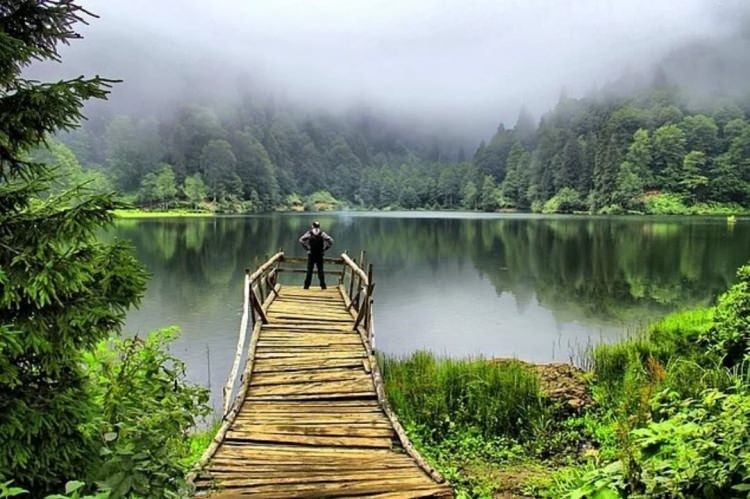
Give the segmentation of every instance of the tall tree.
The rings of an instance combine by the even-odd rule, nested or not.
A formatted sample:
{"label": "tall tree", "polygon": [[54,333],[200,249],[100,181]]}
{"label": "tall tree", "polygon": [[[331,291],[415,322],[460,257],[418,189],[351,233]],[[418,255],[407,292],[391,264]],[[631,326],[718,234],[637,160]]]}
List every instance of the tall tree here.
{"label": "tall tree", "polygon": [[715,154],[718,150],[719,143],[718,136],[719,129],[712,117],[702,114],[698,114],[685,117],[680,124],[680,128],[684,131],[687,151],[700,151],[709,156]]}
{"label": "tall tree", "polygon": [[122,242],[103,243],[95,236],[111,219],[111,210],[120,206],[110,194],[87,195],[75,190],[44,196],[54,178],[49,166],[28,159],[27,151],[39,145],[48,135],[73,128],[81,117],[81,107],[88,98],[105,98],[110,81],[97,77],[45,83],[23,79],[22,70],[34,60],[59,60],[57,45],[80,37],[73,27],[89,13],[71,1],[31,0],[5,3],[0,9],[0,170],[0,438],[0,470],[39,497],[60,486],[66,478],[81,476],[95,455],[95,443],[100,436],[91,434],[87,424],[91,416],[86,377],[82,369],[82,352],[119,329],[129,306],[137,302],[144,290],[145,272]]}
{"label": "tall tree", "polygon": [[209,195],[216,201],[222,201],[228,196],[239,196],[242,191],[242,182],[236,172],[237,161],[231,146],[226,140],[210,140],[202,149],[200,159],[201,170],[209,191]]}
{"label": "tall tree", "polygon": [[527,208],[526,196],[526,192],[528,188],[528,182],[523,182],[528,176],[529,154],[520,142],[516,142],[511,149],[507,162],[508,168],[506,176],[501,185],[501,194],[504,201],[511,203],[513,207],[522,208]]}
{"label": "tall tree", "polygon": [[654,133],[653,138],[654,169],[658,180],[667,189],[673,191],[677,191],[681,175],[684,157],[686,153],[686,141],[684,132],[675,124],[670,124],[659,127]]}
{"label": "tall tree", "polygon": [[203,149],[211,140],[226,139],[226,132],[220,123],[215,113],[210,109],[203,107],[192,105],[178,109],[171,123],[164,127],[168,131],[165,135],[168,153],[166,159],[175,169],[177,178],[182,179],[187,175],[191,175],[200,171],[202,166],[200,162]]}
{"label": "tall tree", "polygon": [[594,176],[594,197],[595,209],[603,208],[614,202],[613,194],[617,186],[617,176],[619,172],[620,160],[620,156],[619,149],[616,137],[612,135],[604,142],[600,142],[600,148],[597,152],[595,163]]}
{"label": "tall tree", "polygon": [[681,175],[681,179],[678,183],[681,190],[690,201],[702,201],[705,197],[705,191],[708,184],[708,179],[705,174],[707,161],[706,154],[702,151],[692,151],[684,157]]}
{"label": "tall tree", "polygon": [[569,187],[574,188],[578,179],[581,174],[582,160],[582,152],[578,140],[572,133],[568,132],[562,149],[553,162],[555,170],[554,179],[555,190],[558,191],[565,187]]}
{"label": "tall tree", "polygon": [[184,181],[183,188],[183,192],[184,194],[193,206],[195,209],[207,196],[207,189],[199,173],[194,174],[196,175],[187,176]]}
{"label": "tall tree", "polygon": [[251,192],[255,191],[258,198],[258,203],[263,210],[271,210],[279,200],[279,188],[275,172],[275,168],[263,145],[248,132],[237,132],[233,138],[233,150],[236,154],[237,160],[237,174],[242,182],[245,197],[249,197]]}
{"label": "tall tree", "polygon": [[106,166],[115,180],[117,187],[124,191],[136,190],[144,176],[157,168],[163,153],[155,122],[150,119],[137,124],[129,116],[117,116],[106,126]]}
{"label": "tall tree", "polygon": [[338,137],[329,153],[330,174],[329,187],[330,192],[338,199],[352,199],[356,191],[358,176],[357,172],[361,169],[361,164],[358,158],[354,154],[346,141],[343,137]]}
{"label": "tall tree", "polygon": [[147,174],[143,179],[138,193],[139,201],[146,204],[152,204],[159,203],[163,208],[168,208],[170,203],[175,200],[178,192],[174,172],[171,166],[166,164],[162,164],[161,168],[154,172]]}
{"label": "tall tree", "polygon": [[495,211],[498,207],[498,199],[496,185],[495,181],[490,175],[486,175],[483,181],[481,190],[479,194],[479,204],[482,210],[487,211]]}
{"label": "tall tree", "polygon": [[653,153],[651,140],[647,129],[639,129],[633,135],[632,140],[626,152],[625,159],[630,165],[629,169],[633,171],[642,181],[645,187],[653,187],[655,178],[653,171]]}

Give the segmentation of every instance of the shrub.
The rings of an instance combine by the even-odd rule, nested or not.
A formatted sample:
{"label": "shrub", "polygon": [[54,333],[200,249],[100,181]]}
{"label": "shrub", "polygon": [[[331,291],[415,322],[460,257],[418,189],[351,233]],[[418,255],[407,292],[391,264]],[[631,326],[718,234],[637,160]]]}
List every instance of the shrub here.
{"label": "shrub", "polygon": [[585,200],[581,196],[578,191],[569,187],[565,187],[543,204],[542,213],[572,213],[578,211],[582,211],[587,208]]}
{"label": "shrub", "polygon": [[305,211],[322,211],[340,208],[341,204],[332,194],[327,191],[317,191],[306,197],[304,205]]}
{"label": "shrub", "polygon": [[650,214],[661,215],[677,215],[689,213],[689,208],[685,204],[682,197],[679,194],[667,192],[662,192],[658,193],[652,193],[645,196],[644,201],[646,212]]}
{"label": "shrub", "polygon": [[749,358],[750,350],[750,265],[745,265],[738,270],[737,275],[739,281],[726,292],[719,297],[715,312],[714,326],[703,338],[709,346],[710,350],[722,358],[726,366],[734,366]]}
{"label": "shrub", "polygon": [[112,347],[103,344],[86,357],[89,372],[94,388],[94,401],[100,415],[99,425],[102,444],[99,454],[103,458],[92,471],[91,479],[97,479],[115,497],[124,497],[132,493],[139,496],[162,497],[181,490],[186,469],[180,460],[191,453],[189,433],[199,418],[209,414],[208,389],[186,383],[183,363],[168,353],[168,343],[176,337],[177,328],[169,328],[153,333],[144,339],[138,337],[114,340]]}
{"label": "shrub", "polygon": [[634,461],[629,467],[618,461],[585,474],[569,497],[648,497],[652,498],[697,497],[711,498],[738,497],[750,489],[747,481],[750,474],[750,397],[745,393],[726,393],[711,389],[703,392],[699,398],[682,400],[679,394],[669,391],[662,392],[653,399],[655,419],[645,427],[632,430],[631,435],[635,450],[632,457]]}

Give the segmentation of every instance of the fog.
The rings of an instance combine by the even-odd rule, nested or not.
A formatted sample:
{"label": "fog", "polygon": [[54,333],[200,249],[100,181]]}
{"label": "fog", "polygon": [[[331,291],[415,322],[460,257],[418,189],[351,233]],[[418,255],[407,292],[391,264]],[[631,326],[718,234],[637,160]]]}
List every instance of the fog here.
{"label": "fog", "polygon": [[125,80],[114,89],[110,105],[117,112],[154,113],[188,101],[231,103],[241,95],[280,99],[305,109],[343,110],[362,106],[396,117],[409,118],[458,135],[488,137],[501,120],[511,125],[523,104],[537,117],[554,105],[563,89],[573,98],[626,73],[648,73],[656,64],[690,46],[720,44],[738,32],[747,9],[745,0],[618,0],[390,1],[358,1],[336,0],[308,2],[282,0],[273,2],[142,0],[115,1],[91,0],[83,4],[101,17],[80,29],[86,38],[62,49],[63,64],[34,65],[29,74],[42,79],[97,74]]}

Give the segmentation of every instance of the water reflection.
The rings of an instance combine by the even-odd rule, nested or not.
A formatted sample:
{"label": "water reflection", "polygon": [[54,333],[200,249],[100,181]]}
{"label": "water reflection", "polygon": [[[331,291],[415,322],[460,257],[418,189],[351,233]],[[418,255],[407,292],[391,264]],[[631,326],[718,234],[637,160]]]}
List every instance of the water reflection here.
{"label": "water reflection", "polygon": [[[750,258],[750,225],[745,220],[731,227],[722,219],[650,219],[420,214],[373,214],[352,213],[319,215],[323,227],[336,239],[335,252],[346,250],[355,255],[365,248],[375,266],[377,347],[389,353],[406,353],[421,347],[452,355],[477,354],[520,357],[535,361],[565,360],[577,344],[616,337],[634,325],[677,308],[708,303],[733,281],[736,268]],[[210,380],[217,395],[234,350],[241,307],[241,281],[244,268],[256,265],[279,248],[301,255],[296,239],[312,219],[306,215],[273,215],[268,216],[204,219],[123,220],[116,223],[115,235],[131,241],[153,277],[141,308],[129,314],[127,330],[140,333],[169,324],[181,325],[183,336],[174,348],[189,364],[191,377],[206,383]]]}

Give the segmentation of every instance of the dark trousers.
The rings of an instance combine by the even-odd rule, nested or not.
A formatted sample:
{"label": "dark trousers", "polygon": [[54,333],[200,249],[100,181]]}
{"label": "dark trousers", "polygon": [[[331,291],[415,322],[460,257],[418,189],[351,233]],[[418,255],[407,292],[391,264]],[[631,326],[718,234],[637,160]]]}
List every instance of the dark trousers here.
{"label": "dark trousers", "polygon": [[326,289],[324,271],[323,254],[318,254],[308,253],[307,271],[306,276],[304,283],[304,288],[308,289],[310,286],[312,278],[313,267],[317,265],[318,276],[320,284],[321,289]]}

